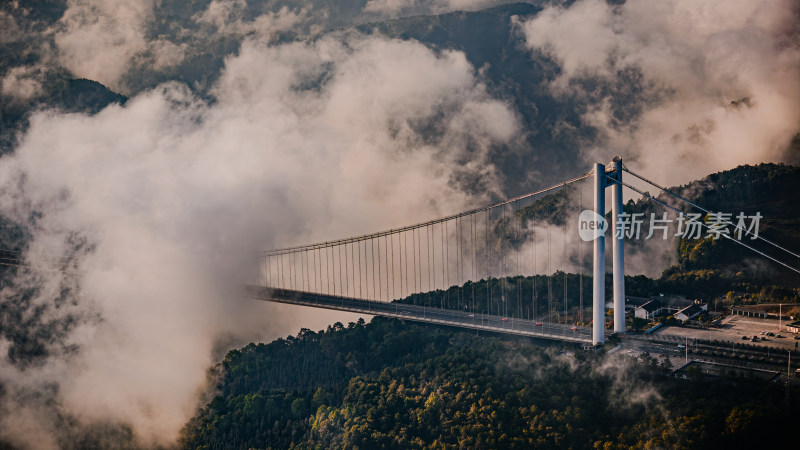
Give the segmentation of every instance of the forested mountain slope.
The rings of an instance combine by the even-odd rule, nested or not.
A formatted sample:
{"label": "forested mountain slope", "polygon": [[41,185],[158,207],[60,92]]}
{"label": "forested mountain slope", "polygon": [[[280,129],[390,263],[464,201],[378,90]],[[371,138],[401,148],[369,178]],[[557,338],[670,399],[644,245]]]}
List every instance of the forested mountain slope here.
{"label": "forested mountain slope", "polygon": [[181,442],[182,448],[533,448],[688,448],[762,445],[789,443],[791,418],[798,413],[798,390],[758,379],[729,377],[709,381],[694,373],[689,380],[674,378],[650,357],[605,356],[601,353],[538,346],[524,340],[502,339],[376,318],[369,324],[334,325],[324,332],[302,330],[297,336],[235,350],[213,369],[214,396],[186,426]]}

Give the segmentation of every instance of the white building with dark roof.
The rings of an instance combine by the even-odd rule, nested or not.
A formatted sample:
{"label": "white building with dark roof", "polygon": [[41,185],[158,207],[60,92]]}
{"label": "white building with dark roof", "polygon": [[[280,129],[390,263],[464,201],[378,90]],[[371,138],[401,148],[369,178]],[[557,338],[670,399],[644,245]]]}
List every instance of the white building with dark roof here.
{"label": "white building with dark roof", "polygon": [[662,313],[664,309],[664,305],[658,300],[652,300],[647,302],[640,306],[635,308],[634,312],[634,316],[642,319],[651,320],[658,316]]}
{"label": "white building with dark roof", "polygon": [[696,304],[692,304],[678,311],[674,316],[677,319],[683,322],[693,319],[699,316],[703,311],[700,305]]}
{"label": "white building with dark roof", "polygon": [[707,310],[707,304],[703,304],[698,301],[671,298],[666,300],[662,299],[653,299],[635,308],[634,313],[635,317],[648,320],[653,320],[659,316],[673,314],[679,320],[683,321],[690,320],[699,316],[702,312]]}

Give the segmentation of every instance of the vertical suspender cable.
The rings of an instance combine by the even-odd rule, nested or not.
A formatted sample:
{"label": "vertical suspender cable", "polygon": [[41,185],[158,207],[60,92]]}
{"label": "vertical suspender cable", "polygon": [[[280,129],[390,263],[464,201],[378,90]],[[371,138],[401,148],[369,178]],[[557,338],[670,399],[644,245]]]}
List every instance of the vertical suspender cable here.
{"label": "vertical suspender cable", "polygon": [[329,248],[326,244],[325,249],[326,275],[326,279],[327,287],[326,293],[335,293],[335,287],[332,288],[332,284],[331,277],[333,270],[331,266],[329,251]]}
{"label": "vertical suspender cable", "polygon": [[[325,249],[326,248],[322,247],[318,249],[319,265],[320,293],[327,293],[328,282],[327,279],[327,270],[325,270],[325,282],[323,285],[323,254]],[[327,257],[325,254],[326,264],[327,269]]]}
{"label": "vertical suspender cable", "polygon": [[[425,276],[427,276],[427,283],[425,286],[425,290],[427,293],[426,302],[430,302],[431,288],[431,249],[430,234],[429,225],[425,225],[425,261],[427,261],[427,265],[425,267]],[[420,260],[420,271],[419,288],[422,289],[422,260]],[[422,242],[420,239],[420,247],[422,247]],[[419,231],[422,233],[422,230]]]}
{"label": "vertical suspender cable", "polygon": [[351,281],[351,288],[352,292],[349,296],[356,297],[355,291],[356,287],[355,278],[355,261],[353,248],[354,244],[352,241],[350,244],[350,257],[349,262]]}
{"label": "vertical suspender cable", "polygon": [[[518,296],[517,297],[518,315],[521,319],[523,317],[521,296],[522,290],[522,277],[520,269],[520,253],[521,246],[516,250],[517,264],[515,276],[517,291]],[[521,229],[521,224],[522,216],[519,207],[519,200],[515,204],[515,209],[514,213],[518,220],[514,220],[515,226],[515,245],[519,245],[519,236]]]}
{"label": "vertical suspender cable", "polygon": [[391,297],[396,298],[397,296],[395,290],[395,283],[394,260],[394,233],[388,237],[391,245],[390,252],[390,257],[391,279]]}
{"label": "vertical suspender cable", "polygon": [[307,249],[306,254],[306,270],[307,288],[307,292],[311,292],[312,288],[311,287],[312,284],[311,279],[312,275],[311,260],[311,255],[312,251]]}
{"label": "vertical suspender cable", "polygon": [[472,310],[474,314],[476,310],[476,292],[475,292],[477,280],[477,260],[476,237],[476,214],[470,215],[471,221],[470,228],[472,239],[472,247],[473,253],[471,261],[472,295]]}
{"label": "vertical suspender cable", "polygon": [[389,251],[387,237],[385,234],[383,237],[384,243],[383,248],[384,246],[384,265],[387,277],[386,278],[386,296],[387,300],[391,300],[390,293],[390,288],[389,261],[390,249]]}
{"label": "vertical suspender cable", "polygon": [[270,287],[274,287],[275,285],[273,276],[272,271],[272,261],[273,257],[269,255],[265,257],[266,261],[267,275],[266,273],[267,279],[267,286]]}
{"label": "vertical suspender cable", "polygon": [[[582,239],[578,239],[579,249],[579,308],[578,321],[580,325],[583,325],[583,320],[582,316],[583,310],[583,281],[584,261],[583,252]],[[579,210],[583,212],[582,197],[582,182],[578,184],[579,201],[578,202]]]}
{"label": "vertical suspender cable", "polygon": [[324,293],[327,294],[329,293],[329,286],[330,286],[328,274],[327,248],[328,247],[322,247],[320,250],[320,270],[322,273],[322,257],[324,252],[325,264],[325,276]]}
{"label": "vertical suspender cable", "polygon": [[295,258],[295,254],[290,252],[289,257],[289,264],[290,262],[289,269],[289,285],[290,289],[295,289],[295,277],[294,272]]}
{"label": "vertical suspender cable", "polygon": [[387,277],[386,278],[386,296],[387,300],[391,301],[390,286],[390,273],[389,269],[390,265],[390,258],[389,260],[390,253],[387,235],[384,235],[384,265],[386,272]]}
{"label": "vertical suspender cable", "polygon": [[382,300],[383,294],[382,275],[381,258],[380,237],[374,239],[377,241],[378,250],[378,254],[377,258],[378,262],[378,295],[377,300]]}
{"label": "vertical suspender cable", "polygon": [[[456,265],[456,278],[454,281],[458,287],[456,302],[456,309],[461,310],[461,275],[460,269],[461,265],[461,252],[460,241],[461,237],[459,233],[460,229],[460,219],[456,217],[455,222],[455,228],[454,235],[456,239],[455,241]],[[449,244],[448,249],[449,251]]]}
{"label": "vertical suspender cable", "polygon": [[279,256],[279,263],[278,267],[279,275],[280,286],[281,288],[285,288],[285,273],[283,265],[283,254],[282,254],[280,255]]}
{"label": "vertical suspender cable", "polygon": [[487,272],[486,281],[486,290],[487,310],[487,314],[491,314],[490,288],[489,284],[491,272],[491,250],[489,246],[489,216],[491,209],[486,211],[485,241],[485,249],[487,257],[486,272]]}
{"label": "vertical suspender cable", "polygon": [[370,239],[371,257],[372,275],[373,291],[373,295],[372,300],[378,300],[377,293],[376,275],[375,268],[375,261],[376,263],[374,244],[374,238]]}
{"label": "vertical suspender cable", "polygon": [[[398,242],[400,249],[399,253],[400,259],[400,274],[401,292],[401,296],[403,297],[407,296],[408,285],[407,278],[407,268],[408,260],[406,252],[407,252],[407,232],[403,232],[398,235]],[[406,259],[405,265],[403,262],[403,256],[405,253]]]}
{"label": "vertical suspender cable", "polygon": [[[567,263],[568,258],[567,251],[567,240],[568,236],[567,229],[567,225],[568,221],[566,217],[564,217],[564,246],[563,244],[564,251],[563,255],[564,275],[564,322],[567,323],[568,307],[568,286]],[[564,190],[563,203],[563,210],[562,214],[566,215],[567,207],[567,198],[568,192],[565,186]]]}
{"label": "vertical suspender cable", "polygon": [[413,259],[412,272],[414,283],[414,292],[417,293],[421,290],[421,279],[419,285],[419,290],[417,280],[418,276],[417,274],[418,260],[421,267],[421,263],[419,247],[419,241],[417,237],[418,233],[418,228],[412,229],[412,253]]}
{"label": "vertical suspender cable", "polygon": [[428,236],[429,264],[429,280],[431,280],[431,284],[429,286],[429,290],[433,293],[436,289],[436,282],[435,259],[435,231],[433,223],[428,229]]}
{"label": "vertical suspender cable", "polygon": [[267,281],[266,283],[267,287],[273,287],[272,279],[271,274],[271,258],[268,254],[265,258],[266,264]]}
{"label": "vertical suspender cable", "polygon": [[532,292],[532,317],[536,320],[537,308],[537,300],[536,283],[538,271],[537,263],[536,246],[536,201],[534,196],[531,203],[532,209],[532,242],[531,247],[532,251],[533,269]]}
{"label": "vertical suspender cable", "polygon": [[409,232],[407,231],[402,234],[403,237],[401,241],[402,246],[403,250],[402,249],[401,255],[405,257],[405,261],[402,265],[404,272],[401,279],[403,281],[405,288],[404,286],[403,296],[408,297],[412,292],[411,287],[408,280],[409,270],[408,266],[413,258],[409,258],[408,241],[408,236]]}
{"label": "vertical suspender cable", "polygon": [[384,260],[384,266],[386,274],[386,284],[385,291],[387,300],[391,302],[390,285],[390,273],[389,269],[390,265],[390,252],[387,234],[383,236]]}
{"label": "vertical suspender cable", "polygon": [[434,306],[434,299],[431,297],[435,288],[435,273],[433,273],[435,263],[435,259],[433,247],[435,244],[432,242],[434,234],[433,233],[433,225],[428,225],[426,228],[426,248],[428,261],[427,270],[426,272],[428,277],[428,293],[430,302],[430,306]]}
{"label": "vertical suspender cable", "polygon": [[458,231],[459,238],[458,251],[459,255],[458,266],[459,270],[458,283],[460,287],[459,292],[459,308],[466,310],[466,298],[464,290],[466,283],[464,269],[465,271],[464,256],[464,229],[463,218],[460,218],[458,222],[459,233]]}
{"label": "vertical suspender cable", "polygon": [[507,306],[506,291],[507,269],[507,262],[506,258],[507,254],[506,241],[507,236],[506,229],[507,224],[506,221],[506,206],[502,206],[502,212],[501,221],[503,229],[503,235],[498,237],[500,246],[498,251],[503,253],[499,255],[500,259],[500,277],[501,298],[504,317],[508,315]]}
{"label": "vertical suspender cable", "polygon": [[[445,298],[445,304],[449,309],[450,305],[450,294],[448,293],[450,286],[450,246],[448,241],[447,244],[447,258],[448,259],[444,260],[445,253],[444,247],[445,239],[447,236],[447,221],[445,221],[444,226],[442,230],[442,257],[443,261],[442,266],[442,285],[444,286]],[[445,272],[445,268],[447,269]]]}
{"label": "vertical suspender cable", "polygon": [[551,258],[551,233],[552,223],[548,223],[548,237],[548,261],[547,278],[548,300],[547,306],[548,312],[548,322],[552,323],[552,281]]}
{"label": "vertical suspender cable", "polygon": [[333,283],[334,271],[333,262],[332,264],[333,256],[333,252],[332,247],[326,245],[325,250],[326,272],[326,277],[328,293],[335,296],[335,286]]}
{"label": "vertical suspender cable", "polygon": [[[337,245],[339,252],[339,294],[344,295],[346,291],[344,283],[347,279],[347,272],[343,273],[346,275],[343,278],[342,273],[342,245]],[[345,253],[345,261],[347,261],[347,253]]]}
{"label": "vertical suspender cable", "polygon": [[359,298],[363,298],[362,295],[362,287],[363,285],[361,267],[361,242],[360,240],[356,242],[357,247],[357,260],[356,262],[358,267],[357,268],[359,280],[358,287],[358,294]]}
{"label": "vertical suspender cable", "polygon": [[[420,290],[429,292],[430,290],[429,286],[430,282],[428,268],[427,266],[424,274],[423,271],[423,261],[420,255]],[[420,253],[421,255],[422,242],[423,228],[421,228],[418,235],[419,242],[420,248]],[[428,232],[427,225],[424,229],[426,240],[426,261],[429,257],[427,252],[428,244],[427,238]],[[423,281],[426,275],[428,276],[427,285],[426,283],[427,289],[423,286]]]}
{"label": "vertical suspender cable", "polygon": [[[423,261],[421,257],[422,239],[423,228],[418,228],[416,237],[417,241],[418,265],[419,293],[421,294],[424,290],[423,283]],[[420,295],[420,302],[422,300],[422,296]]]}

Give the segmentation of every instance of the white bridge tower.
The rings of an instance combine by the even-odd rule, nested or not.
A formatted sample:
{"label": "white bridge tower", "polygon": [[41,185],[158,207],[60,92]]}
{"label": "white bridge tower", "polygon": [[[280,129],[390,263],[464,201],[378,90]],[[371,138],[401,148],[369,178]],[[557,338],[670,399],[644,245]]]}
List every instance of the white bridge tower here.
{"label": "white bridge tower", "polygon": [[593,208],[595,213],[604,220],[605,216],[605,189],[610,186],[612,190],[611,221],[611,227],[600,227],[600,232],[593,242],[593,322],[592,341],[593,345],[602,345],[605,341],[605,240],[604,229],[610,228],[612,242],[613,264],[613,290],[614,332],[621,334],[625,332],[625,290],[624,267],[624,237],[621,233],[617,234],[619,215],[622,211],[622,159],[618,155],[612,160],[613,169],[607,172],[603,164],[596,163],[594,169],[594,199]]}

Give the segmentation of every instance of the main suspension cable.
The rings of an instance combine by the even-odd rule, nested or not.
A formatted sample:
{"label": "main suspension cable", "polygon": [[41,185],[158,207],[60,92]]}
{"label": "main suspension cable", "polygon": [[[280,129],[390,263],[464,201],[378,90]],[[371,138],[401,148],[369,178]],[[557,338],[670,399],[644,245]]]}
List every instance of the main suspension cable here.
{"label": "main suspension cable", "polygon": [[[725,234],[720,235],[738,244],[787,268],[799,274],[800,274],[800,269],[795,268],[744,243]],[[621,182],[622,185],[673,211],[679,213],[679,214],[683,212],[657,199],[651,195],[640,190],[624,182]],[[607,176],[609,183],[621,183],[613,178]],[[704,222],[698,222],[703,226],[710,229],[710,227]]]}
{"label": "main suspension cable", "polygon": [[[622,168],[624,170],[639,179],[674,197],[675,197],[708,214],[713,212],[684,197],[663,187],[648,179],[624,167]],[[744,231],[746,235],[754,235],[753,239],[759,239],[795,257],[800,258],[800,254],[794,252],[774,242],[759,235],[755,235],[737,224],[736,225],[729,221],[720,218],[721,222],[732,226],[736,229]]]}

